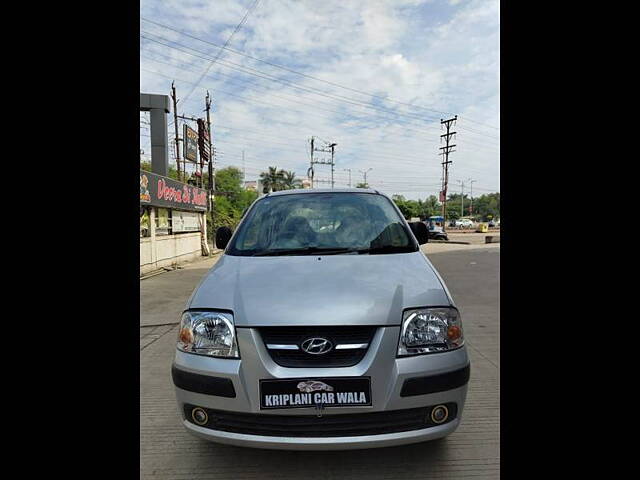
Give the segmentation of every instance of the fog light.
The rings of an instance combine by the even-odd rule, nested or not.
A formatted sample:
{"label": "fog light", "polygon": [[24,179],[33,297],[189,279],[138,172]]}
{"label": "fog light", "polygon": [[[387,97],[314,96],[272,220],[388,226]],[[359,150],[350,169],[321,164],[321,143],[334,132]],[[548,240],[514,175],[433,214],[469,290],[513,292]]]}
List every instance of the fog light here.
{"label": "fog light", "polygon": [[443,405],[440,405],[433,408],[431,412],[431,419],[435,424],[440,424],[446,421],[449,415],[449,412],[447,407]]}
{"label": "fog light", "polygon": [[207,414],[202,408],[197,407],[192,410],[192,411],[191,415],[194,422],[199,425],[203,425],[207,423],[208,419],[208,415]]}

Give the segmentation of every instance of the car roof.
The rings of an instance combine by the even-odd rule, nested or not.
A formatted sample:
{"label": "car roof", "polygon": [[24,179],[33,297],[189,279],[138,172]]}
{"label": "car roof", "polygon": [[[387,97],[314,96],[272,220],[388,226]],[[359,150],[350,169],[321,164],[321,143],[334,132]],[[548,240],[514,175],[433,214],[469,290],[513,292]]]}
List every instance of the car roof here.
{"label": "car roof", "polygon": [[326,189],[299,189],[285,190],[274,192],[265,195],[266,197],[286,195],[297,194],[306,194],[329,193],[360,193],[377,194],[381,195],[382,193],[378,191],[373,189],[355,188],[342,188]]}

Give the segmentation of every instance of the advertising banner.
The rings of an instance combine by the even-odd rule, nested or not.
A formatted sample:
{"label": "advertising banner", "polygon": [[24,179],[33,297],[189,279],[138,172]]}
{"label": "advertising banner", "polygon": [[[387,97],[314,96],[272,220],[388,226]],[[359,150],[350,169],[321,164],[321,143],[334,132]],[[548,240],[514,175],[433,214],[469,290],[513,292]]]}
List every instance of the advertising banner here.
{"label": "advertising banner", "polygon": [[199,213],[195,212],[179,211],[172,211],[172,229],[174,233],[183,232],[195,232],[200,231]]}
{"label": "advertising banner", "polygon": [[207,194],[205,190],[162,176],[142,170],[140,170],[140,204],[191,211],[207,211]]}
{"label": "advertising banner", "polygon": [[183,141],[184,147],[183,153],[185,160],[195,163],[197,162],[198,134],[197,132],[185,124],[184,127]]}
{"label": "advertising banner", "polygon": [[209,134],[208,130],[207,125],[203,119],[198,119],[198,144],[200,155],[201,168],[204,168],[204,165],[209,162],[210,155],[209,148]]}

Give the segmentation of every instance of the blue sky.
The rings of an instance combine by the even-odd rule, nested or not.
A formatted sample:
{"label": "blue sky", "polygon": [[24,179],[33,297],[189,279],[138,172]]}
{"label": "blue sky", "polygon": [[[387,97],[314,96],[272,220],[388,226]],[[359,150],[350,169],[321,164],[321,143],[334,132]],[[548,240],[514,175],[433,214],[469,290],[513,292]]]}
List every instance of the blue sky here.
{"label": "blue sky", "polygon": [[[226,50],[212,66],[211,62],[234,30],[254,0],[231,1],[141,0],[140,92],[169,94],[173,78],[178,92],[180,114],[201,116],[207,88],[214,98],[213,137],[218,152],[217,169],[231,165],[241,167],[244,149],[246,180],[254,180],[268,165],[295,171],[298,177],[305,177],[309,163],[309,138],[313,136],[336,143],[336,186],[346,186],[351,168],[352,184],[362,180],[361,170],[373,169],[366,176],[371,186],[390,194],[401,194],[408,198],[421,198],[438,193],[441,173],[439,151],[441,132],[440,119],[458,114],[456,150],[451,156],[449,191],[460,191],[460,181],[473,180],[474,196],[499,190],[500,177],[499,0],[261,0],[227,46],[261,61]],[[316,179],[330,179],[330,167],[315,165]],[[141,148],[149,153],[146,125],[141,124]],[[316,78],[305,77],[268,64],[264,60]]]}

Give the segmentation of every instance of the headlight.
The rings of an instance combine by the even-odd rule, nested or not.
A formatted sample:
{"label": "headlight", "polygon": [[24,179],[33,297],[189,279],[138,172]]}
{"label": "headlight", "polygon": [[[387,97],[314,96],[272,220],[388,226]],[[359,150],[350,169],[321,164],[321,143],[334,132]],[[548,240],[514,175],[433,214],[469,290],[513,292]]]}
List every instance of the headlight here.
{"label": "headlight", "polygon": [[461,347],[464,341],[460,316],[457,310],[453,308],[424,308],[404,311],[402,325],[397,354],[403,356],[447,351]]}
{"label": "headlight", "polygon": [[237,345],[235,331],[232,314],[227,313],[203,311],[188,311],[183,313],[179,330],[177,348],[185,352],[217,357],[234,358],[239,358],[239,353]]}

